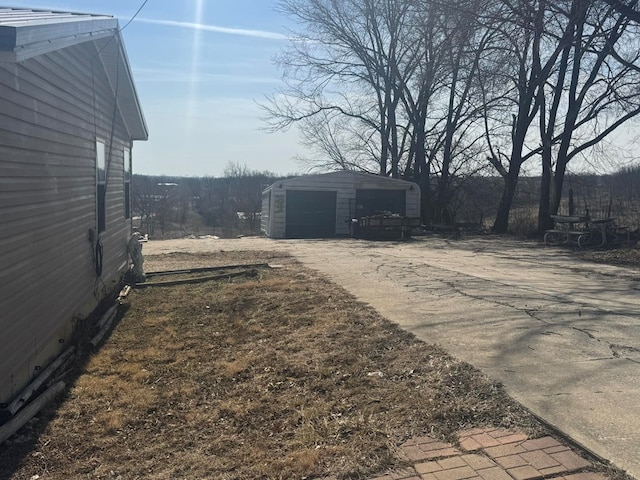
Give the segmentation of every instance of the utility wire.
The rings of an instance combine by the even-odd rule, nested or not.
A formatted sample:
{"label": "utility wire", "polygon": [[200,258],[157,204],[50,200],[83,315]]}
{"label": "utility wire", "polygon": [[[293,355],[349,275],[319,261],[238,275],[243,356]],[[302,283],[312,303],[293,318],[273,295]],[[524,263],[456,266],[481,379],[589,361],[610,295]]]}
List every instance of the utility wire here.
{"label": "utility wire", "polygon": [[[106,204],[107,188],[109,181],[112,158],[116,119],[119,84],[119,66],[120,62],[116,59],[116,66],[114,100],[113,114],[111,120],[109,146],[108,154],[105,160],[105,176],[104,189],[102,203],[105,209],[105,224],[106,222]],[[104,284],[101,278],[103,267],[103,246],[100,240],[100,233],[98,230],[94,252],[94,264],[96,271],[97,280],[94,286],[94,296],[97,291],[98,285],[97,279]],[[93,89],[94,132],[97,140],[98,137],[96,115],[96,93],[94,63],[99,57],[100,53],[116,38],[116,34],[108,40],[104,46],[97,51],[91,62]],[[128,22],[123,27],[119,29],[118,33],[122,32],[138,15],[150,0],[144,0],[138,9]],[[116,48],[120,49],[119,44]]]}
{"label": "utility wire", "polygon": [[[118,33],[122,32],[138,15],[146,5],[147,4],[149,0],[144,0],[143,2],[135,13],[127,22],[123,27],[118,30]],[[103,47],[99,49],[94,59],[97,58],[100,53],[114,40],[115,36],[114,36],[109,39],[109,40]]]}
{"label": "utility wire", "polygon": [[143,2],[131,19],[120,29],[120,32],[122,32],[138,15],[148,2],[150,0],[144,0]]}

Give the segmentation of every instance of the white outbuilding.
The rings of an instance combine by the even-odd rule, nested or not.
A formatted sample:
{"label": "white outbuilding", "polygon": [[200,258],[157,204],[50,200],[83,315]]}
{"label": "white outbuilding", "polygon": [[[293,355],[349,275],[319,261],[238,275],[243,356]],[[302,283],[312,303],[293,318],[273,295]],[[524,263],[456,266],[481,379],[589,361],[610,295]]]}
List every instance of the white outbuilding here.
{"label": "white outbuilding", "polygon": [[416,183],[367,173],[348,171],[338,171],[332,173],[302,176],[276,182],[263,191],[262,204],[261,229],[270,238],[324,238],[350,234],[351,219],[384,213],[410,217],[420,217],[420,189]]}

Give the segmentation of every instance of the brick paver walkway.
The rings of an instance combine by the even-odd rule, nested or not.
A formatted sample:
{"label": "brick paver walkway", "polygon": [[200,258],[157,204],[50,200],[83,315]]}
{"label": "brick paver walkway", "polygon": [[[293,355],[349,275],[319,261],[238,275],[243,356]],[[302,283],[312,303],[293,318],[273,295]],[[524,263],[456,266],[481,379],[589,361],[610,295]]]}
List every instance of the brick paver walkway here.
{"label": "brick paver walkway", "polygon": [[400,454],[414,466],[401,471],[395,471],[376,477],[372,480],[529,480],[543,479],[566,480],[608,480],[602,473],[594,473],[592,463],[579,455],[553,437],[530,439],[524,434],[501,429],[489,429],[465,430],[459,434],[459,448],[428,437],[419,437],[411,439],[400,447]]}

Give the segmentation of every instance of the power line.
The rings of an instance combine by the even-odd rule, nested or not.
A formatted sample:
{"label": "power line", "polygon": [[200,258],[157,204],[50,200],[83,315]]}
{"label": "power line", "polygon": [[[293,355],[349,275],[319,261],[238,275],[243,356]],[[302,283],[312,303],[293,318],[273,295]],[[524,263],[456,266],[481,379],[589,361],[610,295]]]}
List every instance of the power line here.
{"label": "power line", "polygon": [[[127,22],[123,27],[118,30],[118,33],[122,32],[138,15],[146,5],[147,4],[149,0],[144,0],[143,2],[135,13]],[[101,48],[98,51],[94,59],[95,60],[102,51],[115,39],[115,34],[114,36],[110,38],[108,42]]]}
{"label": "power line", "polygon": [[144,0],[143,2],[131,19],[120,29],[120,32],[122,32],[138,15],[148,2],[150,0]]}

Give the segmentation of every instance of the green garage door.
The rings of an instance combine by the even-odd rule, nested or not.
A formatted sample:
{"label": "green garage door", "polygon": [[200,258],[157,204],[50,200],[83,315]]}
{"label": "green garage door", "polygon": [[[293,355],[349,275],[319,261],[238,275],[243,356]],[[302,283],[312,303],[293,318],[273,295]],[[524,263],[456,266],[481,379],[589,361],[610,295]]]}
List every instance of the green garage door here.
{"label": "green garage door", "polygon": [[286,194],[286,238],[322,238],[336,236],[336,191],[304,191],[288,190]]}

